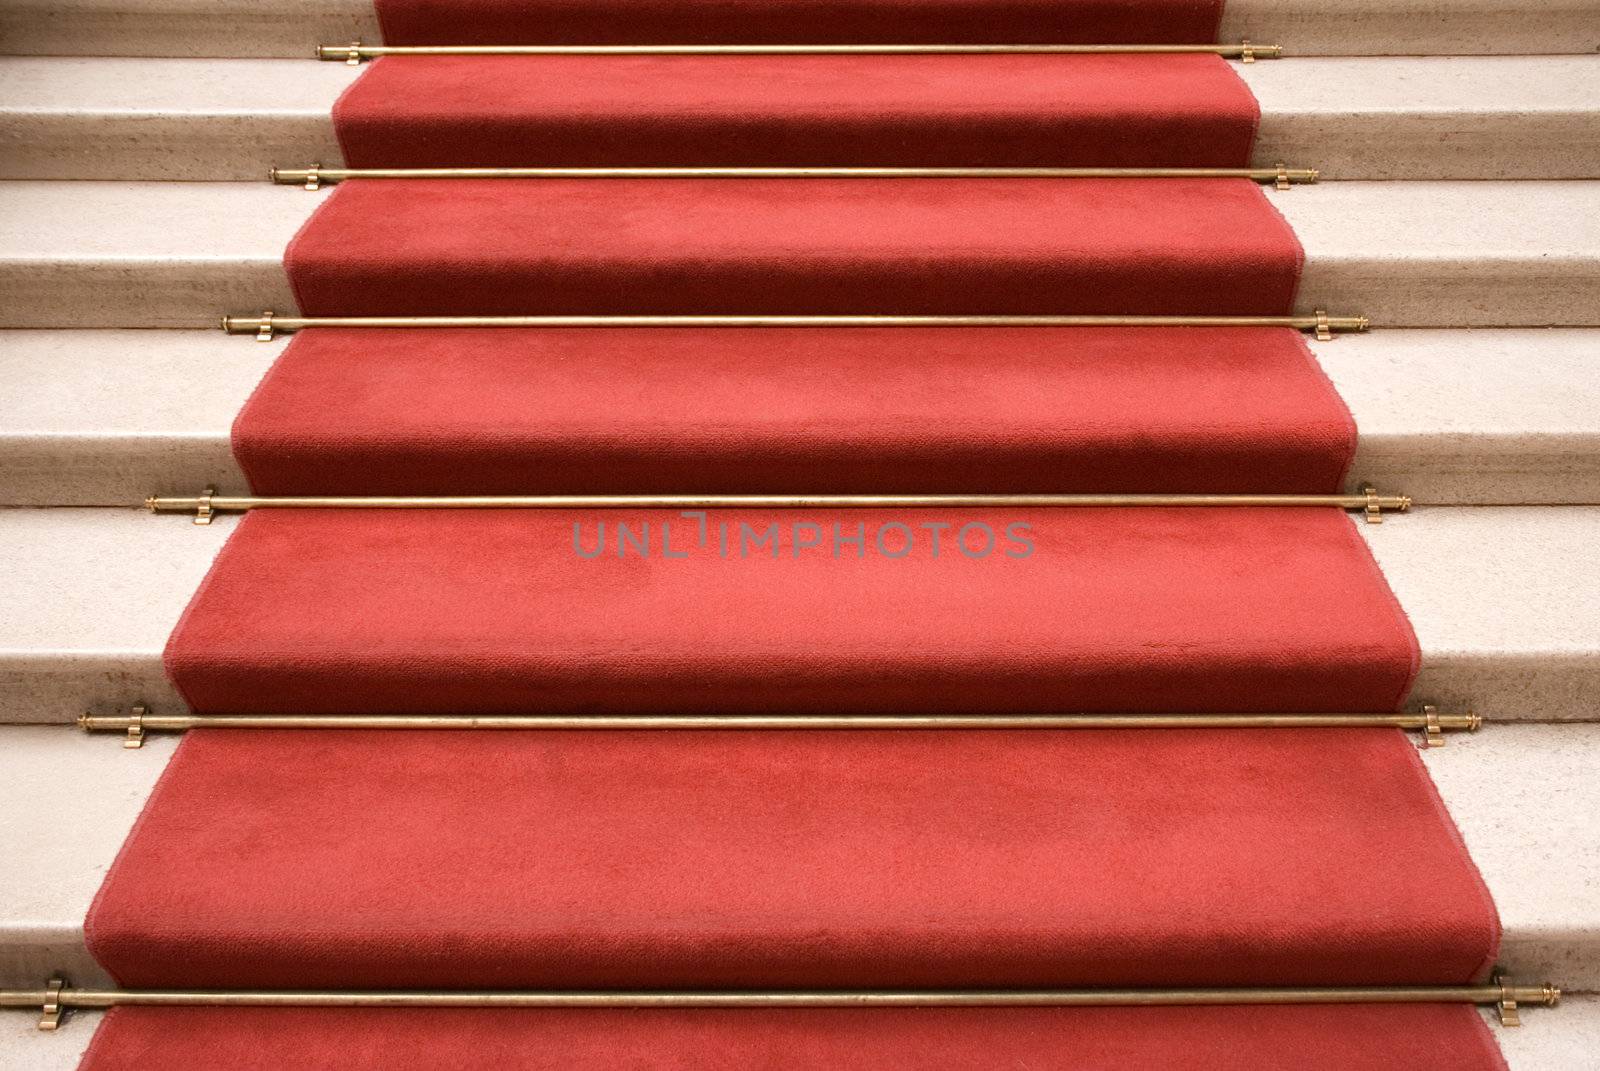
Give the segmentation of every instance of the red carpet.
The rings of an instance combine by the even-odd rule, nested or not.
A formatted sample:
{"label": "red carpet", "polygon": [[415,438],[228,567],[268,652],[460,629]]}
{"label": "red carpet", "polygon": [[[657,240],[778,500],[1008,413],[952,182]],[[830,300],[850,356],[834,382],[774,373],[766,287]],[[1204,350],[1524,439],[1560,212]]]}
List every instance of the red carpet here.
{"label": "red carpet", "polygon": [[793,56],[698,56],[389,57],[377,60],[340,100],[333,115],[347,167],[528,166],[989,166],[1247,167],[1259,112],[1254,98],[1226,61],[1216,56],[1055,55]]}
{"label": "red carpet", "polygon": [[1214,40],[1224,0],[640,0],[375,0],[386,44],[635,43],[966,43],[1206,43]]}
{"label": "red carpet", "polygon": [[1057,1071],[1149,1071],[1154,1068],[1222,1071],[1505,1071],[1492,1035],[1470,1007],[1421,1005],[1412,1007],[1154,1008],[962,1010],[643,1011],[577,1012],[118,1009],[107,1018],[84,1065],[85,1071],[147,1071],[152,1068],[205,1068],[209,1071],[390,1071],[397,1067],[435,1071],[477,1071],[485,1067],[518,1071],[614,1071],[619,1068],[679,1071],[837,1071],[844,1069],[991,1071],[999,1067]]}
{"label": "red carpet", "polygon": [[[1495,909],[1411,743],[1393,730],[832,732],[201,732],[180,746],[84,922],[90,950],[124,985],[236,988],[954,988],[1443,984],[1482,979],[1500,942]],[[191,708],[220,713],[885,713],[1393,711],[1420,664],[1415,636],[1350,519],[1316,508],[798,512],[260,511],[243,518],[167,645],[166,667]],[[803,330],[312,331],[296,339],[237,420],[234,449],[257,490],[308,493],[1336,490],[1355,448],[1350,417],[1298,337],[1281,331]],[[305,315],[942,314],[1282,315],[1294,307],[1303,251],[1261,190],[1247,180],[646,180],[346,182],[331,194],[284,256]],[[632,164],[1243,165],[1257,114],[1246,87],[1215,58],[1100,57],[416,60],[378,62],[338,105],[339,136],[358,165]],[[1483,1024],[1469,1007],[560,1012],[120,1009],[109,1016],[85,1067],[972,1068],[1505,1071]],[[386,42],[1198,42],[1214,39],[1222,4],[1210,0],[378,0]]]}
{"label": "red carpet", "polygon": [[236,530],[167,646],[167,671],[192,708],[213,712],[740,712],[1387,711],[1402,701],[1417,664],[1415,639],[1351,521],[1333,509],[1189,509],[712,513],[701,541],[697,520],[666,511],[256,511]]}
{"label": "red carpet", "polygon": [[306,315],[725,314],[1056,314],[1282,315],[1292,307],[1302,254],[1299,243],[1257,186],[1248,180],[851,179],[727,180],[351,181],[338,187],[289,247],[285,260],[300,310]]}
{"label": "red carpet", "polygon": [[266,494],[690,493],[919,492],[1329,492],[1339,490],[1356,442],[1350,416],[1296,331],[1284,329],[712,329],[435,330],[309,330],[296,336],[239,416],[233,431],[234,452],[256,492]]}
{"label": "red carpet", "polygon": [[1494,908],[1409,740],[1400,731],[1334,730],[1012,731],[977,732],[194,732],[183,742],[85,922],[96,959],[125,985],[253,988],[946,988],[1398,984],[1481,978],[1499,943]]}

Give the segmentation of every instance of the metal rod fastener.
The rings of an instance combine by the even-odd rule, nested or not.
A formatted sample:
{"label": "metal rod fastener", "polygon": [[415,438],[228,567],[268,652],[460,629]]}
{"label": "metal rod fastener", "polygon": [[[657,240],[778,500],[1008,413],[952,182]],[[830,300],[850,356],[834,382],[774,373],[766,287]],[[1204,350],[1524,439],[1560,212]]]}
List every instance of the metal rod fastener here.
{"label": "metal rod fastener", "polygon": [[884,314],[836,315],[608,315],[312,317],[279,315],[271,311],[253,316],[222,316],[221,329],[230,334],[249,334],[268,341],[278,332],[289,333],[318,327],[390,329],[499,328],[971,328],[987,327],[1048,328],[1108,327],[1286,328],[1330,334],[1367,331],[1371,322],[1364,316],[1331,316],[1320,310],[1307,315],[1265,316],[992,315],[906,315]]}
{"label": "metal rod fastener", "polygon": [[1409,496],[1379,494],[1373,490],[1362,494],[802,494],[604,494],[432,496],[233,496],[216,494],[208,489],[200,495],[181,497],[151,496],[143,503],[152,513],[192,513],[199,523],[208,523],[213,514],[243,512],[255,509],[491,509],[557,510],[566,509],[913,509],[1179,507],[1332,507],[1365,513],[1369,521],[1380,521],[1383,510],[1407,511],[1413,503]]}
{"label": "metal rod fastener", "polygon": [[682,55],[888,55],[991,54],[1209,54],[1251,62],[1259,58],[1279,58],[1283,53],[1282,46],[1254,44],[1246,40],[1235,44],[837,44],[644,44],[622,45],[467,45],[377,46],[356,42],[340,45],[320,45],[315,52],[317,59],[358,64],[361,60],[391,55]]}
{"label": "metal rod fastener", "polygon": [[1078,989],[1003,990],[607,991],[480,991],[132,990],[73,988],[53,979],[50,989],[0,990],[0,1007],[39,1009],[54,1003],[58,1009],[157,1006],[455,1008],[753,1008],[992,1007],[1060,1006],[1064,1007],[1387,1004],[1553,1005],[1559,1004],[1561,990],[1553,985],[1517,986],[1500,977],[1490,984],[1473,985],[1300,988]]}
{"label": "metal rod fastener", "polygon": [[1414,713],[1293,713],[981,715],[586,715],[250,715],[154,714],[140,705],[127,714],[105,715],[86,713],[76,723],[86,732],[125,732],[125,747],[139,747],[149,732],[184,732],[197,729],[270,730],[512,730],[654,731],[683,730],[1061,730],[1241,728],[1392,728],[1422,732],[1424,746],[1440,746],[1444,731],[1478,731],[1483,719],[1475,714],[1446,714],[1429,707]]}
{"label": "metal rod fastener", "polygon": [[330,168],[319,165],[303,168],[274,168],[268,173],[272,182],[282,185],[298,185],[313,191],[321,185],[356,179],[536,179],[837,178],[892,179],[939,178],[1018,178],[1087,179],[1112,178],[1240,178],[1286,187],[1290,184],[1318,182],[1319,170],[1278,167],[1268,168],[1092,168],[1043,167],[683,167],[445,167],[423,168]]}

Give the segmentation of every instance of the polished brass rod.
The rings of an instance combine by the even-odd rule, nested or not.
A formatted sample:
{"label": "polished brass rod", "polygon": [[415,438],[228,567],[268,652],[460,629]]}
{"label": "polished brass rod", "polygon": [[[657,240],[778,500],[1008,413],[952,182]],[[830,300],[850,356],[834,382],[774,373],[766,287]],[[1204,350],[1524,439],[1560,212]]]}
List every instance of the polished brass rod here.
{"label": "polished brass rod", "polygon": [[1561,994],[1555,985],[1524,986],[1491,984],[1475,985],[1292,988],[1085,989],[983,990],[625,991],[484,991],[130,990],[63,987],[37,990],[0,990],[0,1007],[38,1008],[52,1000],[62,1008],[105,1008],[129,1005],[154,1006],[483,1007],[508,1008],[949,1007],[1260,1005],[1329,1004],[1414,1004],[1421,1003],[1557,1005]]}
{"label": "polished brass rod", "polygon": [[255,316],[223,316],[221,328],[231,334],[251,334],[259,337],[317,327],[358,328],[614,328],[733,327],[737,328],[988,327],[1284,327],[1306,331],[1361,332],[1371,326],[1367,317],[1307,315],[1273,316],[974,315],[612,315],[303,317],[265,313]]}
{"label": "polished brass rod", "polygon": [[1247,60],[1281,57],[1282,46],[1245,43],[1230,44],[1006,44],[728,44],[502,45],[372,46],[356,43],[318,46],[316,53],[318,60],[352,62],[389,55],[864,55],[1007,54],[1208,54]]}
{"label": "polished brass rod", "polygon": [[1316,183],[1321,173],[1314,169],[1286,168],[1094,168],[1048,167],[867,167],[860,166],[730,167],[686,166],[646,167],[448,167],[426,168],[325,168],[319,165],[306,168],[274,168],[268,173],[272,182],[283,185],[324,184],[356,179],[438,179],[641,178],[1026,178],[1090,179],[1107,178],[1244,178],[1264,183]]}
{"label": "polished brass rod", "polygon": [[319,509],[775,509],[955,508],[1182,507],[1334,507],[1350,510],[1408,510],[1412,501],[1408,496],[1371,494],[839,494],[793,495],[775,494],[611,494],[424,496],[236,496],[211,494],[181,497],[151,496],[144,503],[152,513],[229,513],[268,508]]}
{"label": "polished brass rod", "polygon": [[1477,731],[1483,720],[1476,714],[1409,713],[1300,713],[965,715],[491,715],[316,715],[84,714],[77,721],[85,732],[181,732],[197,729],[280,730],[291,729],[368,730],[812,730],[1165,729],[1228,728],[1391,728],[1415,730],[1433,727],[1446,731]]}

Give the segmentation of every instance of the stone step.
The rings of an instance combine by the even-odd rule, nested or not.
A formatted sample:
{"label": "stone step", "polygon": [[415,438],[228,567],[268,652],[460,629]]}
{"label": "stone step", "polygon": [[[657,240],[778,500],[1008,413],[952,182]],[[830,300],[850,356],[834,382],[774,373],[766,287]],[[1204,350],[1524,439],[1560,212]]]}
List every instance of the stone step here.
{"label": "stone step", "polygon": [[[1550,980],[1576,991],[1600,990],[1600,858],[1588,846],[1588,827],[1600,802],[1600,723],[1559,725],[1498,725],[1423,754],[1431,774],[1497,904],[1504,928],[1499,964],[1528,982]],[[65,726],[0,726],[0,828],[7,829],[11,865],[0,872],[0,986],[36,983],[54,970],[83,985],[110,982],[85,949],[83,921],[94,894],[175,747],[176,737],[151,738],[143,749],[129,752],[112,736],[87,737]],[[51,822],[38,820],[41,799],[69,803]],[[1559,1012],[1530,1015],[1530,1029],[1549,1028]]]}
{"label": "stone step", "polygon": [[[259,57],[306,57],[318,45],[361,40],[375,44],[383,40],[371,0],[12,0],[0,10],[0,49],[11,55],[64,55]],[[1219,41],[1251,40],[1279,45],[1298,55],[1531,54],[1584,54],[1600,48],[1600,4],[1594,0],[1228,0],[1219,33]]]}
{"label": "stone step", "polygon": [[[1260,100],[1262,113],[1254,165],[1321,168],[1325,180],[1600,178],[1600,56],[1310,58],[1234,66]],[[357,67],[312,61],[243,59],[0,58],[0,179],[176,180],[181,181],[263,180],[271,167],[342,166],[330,115],[335,99],[359,74]]]}
{"label": "stone step", "polygon": [[[1399,329],[1309,343],[1352,410],[1361,434],[1349,486],[1369,481],[1429,504],[1600,503],[1600,396],[1594,382],[1600,363],[1600,329]],[[230,494],[249,490],[228,445],[232,421],[287,340],[263,344],[217,331],[22,330],[0,332],[0,379],[13,388],[0,397],[0,505],[132,505],[153,493],[190,493],[208,485]]]}
{"label": "stone step", "polygon": [[[1367,315],[1380,327],[1600,326],[1600,183],[1583,181],[1487,182],[1344,182],[1269,192],[1307,250],[1299,299],[1304,313],[1322,306],[1339,314]],[[327,194],[255,183],[63,182],[18,181],[0,186],[0,328],[49,327],[199,328],[212,326],[220,313],[246,314],[269,308],[286,315],[296,308],[282,265],[283,249]]]}
{"label": "stone step", "polygon": [[[1542,721],[1592,719],[1600,708],[1600,573],[1593,568],[1593,548],[1600,543],[1600,507],[1424,507],[1379,526],[1358,524],[1417,631],[1423,662],[1412,700],[1477,712],[1491,719]],[[0,510],[0,605],[29,607],[30,613],[0,616],[0,721],[68,722],[83,712],[114,713],[142,700],[158,711],[183,709],[163,673],[160,652],[235,519],[229,516],[202,528],[179,516],[152,516],[140,510],[97,508],[13,509]]]}

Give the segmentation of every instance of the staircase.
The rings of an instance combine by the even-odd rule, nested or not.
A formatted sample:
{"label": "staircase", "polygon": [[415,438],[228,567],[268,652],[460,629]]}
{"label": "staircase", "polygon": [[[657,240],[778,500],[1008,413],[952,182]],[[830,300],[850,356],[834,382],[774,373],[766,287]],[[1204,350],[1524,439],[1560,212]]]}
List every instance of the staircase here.
{"label": "staircase", "polygon": [[[425,39],[446,3],[357,0],[11,0],[0,27],[0,599],[0,987],[394,990],[875,990],[1467,985],[1473,951],[1475,903],[1427,903],[1422,880],[1484,886],[1499,917],[1496,965],[1521,983],[1562,985],[1561,1007],[1492,1033],[1511,1070],[1594,1068],[1600,1033],[1600,290],[1600,4],[1592,0],[1227,0],[1215,40],[1284,48],[1221,77],[1211,56],[389,57],[371,65],[313,61],[319,45],[495,43],[506,7],[462,0],[455,39]],[[1063,1067],[1151,1066],[1183,1056],[1293,1067],[1330,1037],[1409,1038],[1416,1049],[1323,1050],[1329,1066],[1480,1066],[1448,1004],[1334,1009],[1027,1009],[423,1010],[118,1008],[90,1053],[102,1012],[78,1009],[51,1034],[27,1014],[0,1013],[0,1070],[90,1066],[556,1066],[986,1066],[1048,1054]],[[626,545],[575,565],[600,518],[672,548],[658,512],[256,509],[234,516],[228,496],[939,494],[1008,500],[812,508],[807,520],[877,519],[879,554],[811,561],[789,510],[747,506],[780,533],[738,563],[711,560],[714,503],[690,560],[632,573]],[[1404,710],[1473,711],[1485,727],[1420,752],[1442,812],[1386,728],[707,729],[704,717],[977,717],[1387,713],[1409,641],[1385,588],[1416,635]],[[1202,315],[1367,317],[1372,331],[1298,337],[1281,327],[763,326],[305,327],[294,320],[335,316]],[[1236,168],[1273,170],[1318,168],[1317,183],[1150,177],[343,178],[345,169],[451,167]],[[164,728],[160,716],[681,717],[672,732]],[[1327,517],[1331,507],[1082,508],[1013,500],[1043,494],[1362,494],[1367,483],[1416,503],[1378,525]],[[883,530],[1029,520],[1044,567],[1008,575],[884,550]],[[576,43],[639,44],[616,26],[680,27],[693,2],[566,4]],[[748,2],[722,41],[788,44],[808,5]],[[133,507],[206,487],[223,503],[204,526]],[[1305,896],[1300,911],[1238,893],[1229,925],[1204,928],[1211,887]],[[996,42],[1072,43],[1024,0]],[[1082,427],[1063,434],[1059,401],[1102,398]],[[1169,885],[1117,887],[1118,867],[1145,866]],[[72,728],[85,713],[140,747]],[[1108,217],[1145,232],[1078,239]],[[1296,256],[1282,309],[1268,292]]]}

